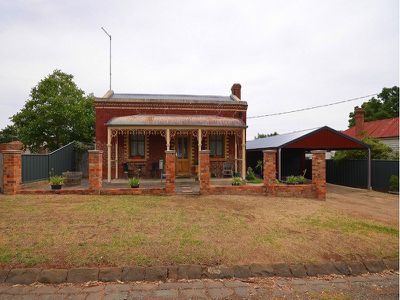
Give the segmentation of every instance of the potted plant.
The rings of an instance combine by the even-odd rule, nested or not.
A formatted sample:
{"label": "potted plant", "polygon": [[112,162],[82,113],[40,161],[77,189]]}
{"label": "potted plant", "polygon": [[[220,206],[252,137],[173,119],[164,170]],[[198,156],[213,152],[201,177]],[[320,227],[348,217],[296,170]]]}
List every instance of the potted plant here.
{"label": "potted plant", "polygon": [[139,188],[140,183],[140,179],[136,178],[130,178],[128,181],[130,187],[133,188]]}
{"label": "potted plant", "polygon": [[52,190],[59,190],[61,189],[64,182],[64,180],[62,176],[53,176],[51,177],[50,177],[49,181]]}

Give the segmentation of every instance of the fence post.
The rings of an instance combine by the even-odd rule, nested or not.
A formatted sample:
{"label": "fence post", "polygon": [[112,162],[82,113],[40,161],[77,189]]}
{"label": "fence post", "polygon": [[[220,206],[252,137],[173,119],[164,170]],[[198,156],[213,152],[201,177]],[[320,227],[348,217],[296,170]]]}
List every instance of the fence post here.
{"label": "fence post", "polygon": [[312,155],[312,183],[314,187],[314,189],[316,193],[316,197],[321,200],[325,200],[326,198],[326,166],[325,155],[326,151],[324,150],[313,150],[315,151],[311,151]]}
{"label": "fence post", "polygon": [[21,185],[21,157],[22,151],[18,150],[3,150],[3,188],[4,194],[11,195],[15,195],[20,191]]}
{"label": "fence post", "polygon": [[166,156],[165,163],[165,170],[166,176],[165,191],[166,193],[171,194],[175,193],[175,150],[166,150],[165,153],[165,158]]}
{"label": "fence post", "polygon": [[199,177],[200,185],[200,193],[207,193],[209,189],[210,181],[210,150],[201,150],[199,154],[200,162],[199,169],[200,167],[200,179]]}
{"label": "fence post", "polygon": [[102,157],[103,151],[99,150],[90,150],[88,151],[89,161],[89,189],[94,190],[100,190],[102,187],[102,161],[103,161]]}

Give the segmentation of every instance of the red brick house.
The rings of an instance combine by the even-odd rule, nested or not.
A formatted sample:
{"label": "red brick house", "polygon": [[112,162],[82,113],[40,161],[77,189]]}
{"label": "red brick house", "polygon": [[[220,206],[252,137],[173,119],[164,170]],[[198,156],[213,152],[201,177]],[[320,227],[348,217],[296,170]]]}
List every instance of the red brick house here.
{"label": "red brick house", "polygon": [[247,102],[241,100],[241,84],[233,84],[230,96],[176,95],[148,94],[119,94],[109,91],[104,97],[95,99],[96,122],[96,149],[104,151],[103,162],[103,177],[110,181],[114,179],[130,177],[139,174],[143,178],[160,178],[159,159],[165,160],[165,150],[175,150],[176,159],[175,164],[176,176],[189,177],[198,177],[199,150],[210,149],[210,172],[212,176],[223,177],[223,168],[232,167],[233,172],[240,172],[244,178],[245,162],[246,118]]}

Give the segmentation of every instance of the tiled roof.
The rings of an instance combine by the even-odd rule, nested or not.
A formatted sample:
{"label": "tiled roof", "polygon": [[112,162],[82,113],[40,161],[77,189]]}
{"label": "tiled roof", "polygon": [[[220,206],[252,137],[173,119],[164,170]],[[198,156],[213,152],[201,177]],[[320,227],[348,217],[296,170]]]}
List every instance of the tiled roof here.
{"label": "tiled roof", "polygon": [[132,115],[130,116],[116,117],[107,122],[107,126],[183,126],[188,127],[192,126],[211,127],[222,127],[241,128],[245,128],[245,124],[242,120],[234,118],[223,117],[212,115]]}
{"label": "tiled roof", "polygon": [[[398,117],[392,118],[372,121],[364,122],[364,126],[363,131],[365,132],[366,136],[378,138],[395,137],[399,137],[399,119]],[[354,126],[342,132],[352,137],[356,137],[355,125]]]}

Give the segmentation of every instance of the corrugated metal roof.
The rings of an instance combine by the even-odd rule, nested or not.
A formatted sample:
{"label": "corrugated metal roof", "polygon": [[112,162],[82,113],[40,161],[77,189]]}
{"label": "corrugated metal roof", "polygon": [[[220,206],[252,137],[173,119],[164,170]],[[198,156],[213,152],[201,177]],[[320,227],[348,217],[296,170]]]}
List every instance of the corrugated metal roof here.
{"label": "corrugated metal roof", "polygon": [[316,130],[318,129],[310,129],[308,130],[307,130],[295,132],[284,134],[277,135],[264,138],[255,139],[250,141],[246,141],[246,149],[248,150],[263,149],[273,149],[281,147],[281,146],[301,137],[307,134]]}
{"label": "corrugated metal roof", "polygon": [[243,121],[235,118],[222,117],[218,116],[210,115],[141,115],[132,115],[130,116],[116,117],[107,122],[107,126],[182,126],[189,127],[193,126],[210,127],[221,127],[242,128],[246,127]]}
{"label": "corrugated metal roof", "polygon": [[366,149],[370,147],[368,145],[356,139],[346,135],[327,126],[323,127],[285,134],[249,141],[246,142],[247,150],[254,150],[273,149],[284,148],[318,150],[318,149],[333,150],[356,149]]}
{"label": "corrugated metal roof", "polygon": [[[372,121],[364,122],[364,126],[363,130],[367,136],[372,137],[378,138],[393,137],[399,137],[399,117],[396,118],[392,118]],[[355,125],[347,130],[343,131],[343,133],[352,137],[356,137]]]}
{"label": "corrugated metal roof", "polygon": [[228,104],[232,104],[247,105],[247,101],[243,101],[232,95],[228,96],[204,95],[189,95],[167,94],[142,94],[120,93],[114,93],[113,91],[109,91],[104,97],[100,98],[96,98],[96,102],[107,102],[111,101],[118,102],[165,102],[169,103],[173,102],[184,103],[205,103]]}

